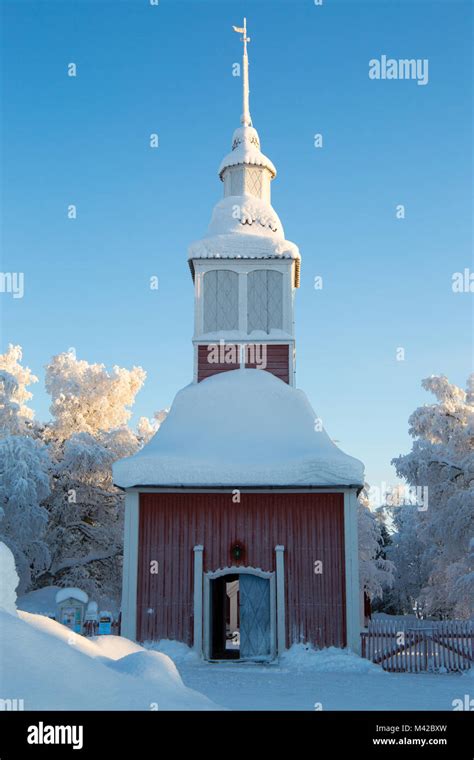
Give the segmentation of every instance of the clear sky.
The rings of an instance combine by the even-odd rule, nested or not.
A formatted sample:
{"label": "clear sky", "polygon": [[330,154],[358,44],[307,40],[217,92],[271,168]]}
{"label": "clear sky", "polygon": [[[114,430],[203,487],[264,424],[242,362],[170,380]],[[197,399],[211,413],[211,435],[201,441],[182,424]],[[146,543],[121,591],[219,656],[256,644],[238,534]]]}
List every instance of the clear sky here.
{"label": "clear sky", "polygon": [[[177,390],[192,380],[193,287],[186,259],[189,242],[204,236],[213,206],[223,193],[216,169],[229,148],[241,111],[241,80],[232,76],[232,65],[241,59],[241,43],[230,27],[248,16],[251,112],[265,152],[277,166],[278,176],[272,184],[272,201],[290,239],[299,245],[302,255],[302,283],[297,295],[297,384],[307,393],[330,435],[349,453],[365,461],[369,483],[394,482],[390,458],[410,449],[407,417],[419,405],[432,400],[421,388],[421,378],[441,372],[463,387],[471,366],[471,293],[452,293],[452,273],[472,267],[471,190],[472,27],[470,2],[351,2],[300,0],[247,1],[162,0],[155,7],[147,0],[3,2],[2,78],[3,271],[25,272],[24,298],[2,292],[2,351],[10,341],[23,345],[25,363],[40,377],[32,403],[40,420],[48,417],[49,400],[43,389],[44,366],[51,356],[74,346],[78,357],[109,366],[143,366],[149,375],[134,408],[134,419],[170,404]],[[422,87],[413,80],[371,80],[368,60],[382,57],[429,59],[429,82]],[[67,219],[68,204],[77,204],[77,220]],[[159,134],[160,148],[149,148],[149,134]],[[151,275],[159,276],[159,291],[148,289]],[[314,133],[323,133],[323,149],[314,148]],[[67,77],[68,63],[77,63],[77,78]],[[406,219],[396,219],[396,205],[405,204]],[[323,276],[323,290],[312,287],[317,275]],[[398,347],[405,349],[405,361],[396,361]]]}

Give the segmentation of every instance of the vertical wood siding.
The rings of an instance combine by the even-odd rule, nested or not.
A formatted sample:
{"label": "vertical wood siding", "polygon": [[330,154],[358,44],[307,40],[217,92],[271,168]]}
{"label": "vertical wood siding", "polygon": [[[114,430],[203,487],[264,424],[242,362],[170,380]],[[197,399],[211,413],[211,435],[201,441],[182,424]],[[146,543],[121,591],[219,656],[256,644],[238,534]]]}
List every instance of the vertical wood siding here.
{"label": "vertical wood siding", "polygon": [[[198,345],[198,382],[219,373],[240,368],[240,362],[233,363],[224,361],[223,363],[209,362],[209,356],[210,346],[214,346],[217,343],[209,343],[211,344]],[[225,345],[231,352],[231,347],[235,347],[236,352],[238,357],[238,350],[236,345],[230,343]],[[225,353],[223,357],[225,360]],[[230,352],[228,356],[231,356]],[[219,345],[218,340],[217,345]]]}
{"label": "vertical wood siding", "polygon": [[[157,493],[140,495],[137,621],[137,640],[176,639],[192,646],[193,618],[193,547],[201,543],[204,548],[204,572],[235,565],[258,567],[265,571],[275,571],[275,545],[283,544],[285,549],[286,631],[288,645],[294,642],[310,642],[318,646],[345,646],[345,596],[343,494],[241,493],[241,504],[233,503],[230,493]],[[240,563],[232,559],[230,549],[235,542],[243,544],[245,551]],[[314,562],[322,561],[322,574],[314,573]],[[153,561],[158,561],[158,574],[149,572]]]}
{"label": "vertical wood siding", "polygon": [[[289,384],[289,344],[251,344],[247,347],[245,359],[245,366],[248,368],[257,368],[262,361],[262,350],[265,360],[265,371],[269,372]],[[209,345],[216,345],[214,344],[202,344],[197,347],[197,356],[198,382],[219,373],[240,368],[239,363],[223,362],[221,363],[209,362]],[[232,346],[235,344],[226,344],[226,346]],[[252,347],[258,345],[258,349]]]}
{"label": "vertical wood siding", "polygon": [[[265,370],[279,378],[288,384],[289,382],[289,348],[288,344],[266,344],[265,347],[266,363]],[[255,368],[258,366],[255,362],[249,361],[247,358],[245,366],[248,368]],[[257,357],[261,356],[257,353]]]}

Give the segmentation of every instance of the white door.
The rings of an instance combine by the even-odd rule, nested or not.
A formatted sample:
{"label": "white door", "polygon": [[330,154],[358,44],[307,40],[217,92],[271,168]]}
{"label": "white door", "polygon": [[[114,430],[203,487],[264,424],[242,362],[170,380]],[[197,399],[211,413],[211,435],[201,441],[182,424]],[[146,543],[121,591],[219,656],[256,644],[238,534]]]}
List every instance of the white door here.
{"label": "white door", "polygon": [[239,579],[240,613],[240,658],[269,657],[271,653],[271,623],[270,600],[270,579],[254,575],[241,573]]}

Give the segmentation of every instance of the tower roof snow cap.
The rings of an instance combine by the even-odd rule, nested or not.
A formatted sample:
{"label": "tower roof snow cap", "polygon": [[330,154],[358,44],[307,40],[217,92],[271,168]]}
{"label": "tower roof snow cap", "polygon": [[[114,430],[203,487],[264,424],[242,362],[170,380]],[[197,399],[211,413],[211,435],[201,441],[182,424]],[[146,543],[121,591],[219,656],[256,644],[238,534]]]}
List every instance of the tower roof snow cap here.
{"label": "tower roof snow cap", "polygon": [[234,131],[232,142],[232,151],[224,157],[219,167],[219,175],[221,179],[226,168],[238,165],[252,165],[261,166],[269,170],[273,179],[276,175],[277,171],[272,161],[261,152],[259,135],[256,129],[250,126],[241,126]]}
{"label": "tower roof snow cap", "polygon": [[228,196],[217,203],[214,208],[208,230],[208,236],[231,233],[265,236],[275,239],[284,239],[284,231],[280,219],[271,205],[260,199],[250,195]]}

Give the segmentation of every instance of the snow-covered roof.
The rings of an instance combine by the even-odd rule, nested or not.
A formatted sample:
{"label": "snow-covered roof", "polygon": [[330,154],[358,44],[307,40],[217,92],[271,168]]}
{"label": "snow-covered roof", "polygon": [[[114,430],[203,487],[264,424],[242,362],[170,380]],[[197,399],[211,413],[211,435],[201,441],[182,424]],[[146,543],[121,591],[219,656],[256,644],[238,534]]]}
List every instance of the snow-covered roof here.
{"label": "snow-covered roof", "polygon": [[282,223],[271,205],[251,194],[241,196],[228,196],[219,201],[214,208],[206,237],[192,243],[188,250],[188,258],[192,274],[194,275],[193,260],[211,258],[276,259],[286,258],[296,260],[295,287],[299,287],[300,253],[297,245],[285,239]]}
{"label": "snow-covered roof", "polygon": [[56,603],[59,604],[64,601],[70,598],[77,600],[85,604],[87,604],[89,598],[87,594],[80,589],[73,587],[68,588],[61,588],[57,593],[55,599]]}
{"label": "snow-covered roof", "polygon": [[288,385],[262,369],[240,369],[215,375],[198,384],[193,383],[178,392],[168,415],[151,441],[134,456],[116,462],[113,467],[114,483],[123,488],[138,486],[294,486],[361,486],[364,481],[364,464],[341,451],[316,423],[318,418],[304,393]]}
{"label": "snow-covered roof", "polygon": [[194,242],[189,246],[189,259],[214,258],[256,258],[260,259],[273,258],[287,258],[300,259],[298,248],[294,243],[284,240],[275,240],[253,236],[238,236],[234,234],[211,236]]}
{"label": "snow-covered roof", "polygon": [[251,194],[237,195],[230,195],[223,198],[215,205],[207,232],[208,236],[237,233],[245,238],[258,235],[267,239],[284,241],[284,233],[283,226],[277,214],[271,204]]}
{"label": "snow-covered roof", "polygon": [[251,126],[244,125],[235,130],[233,136],[231,152],[225,156],[220,165],[218,172],[221,179],[225,169],[231,166],[242,164],[261,166],[269,170],[273,179],[276,175],[276,168],[270,159],[261,152],[260,147],[260,140],[256,129]]}

